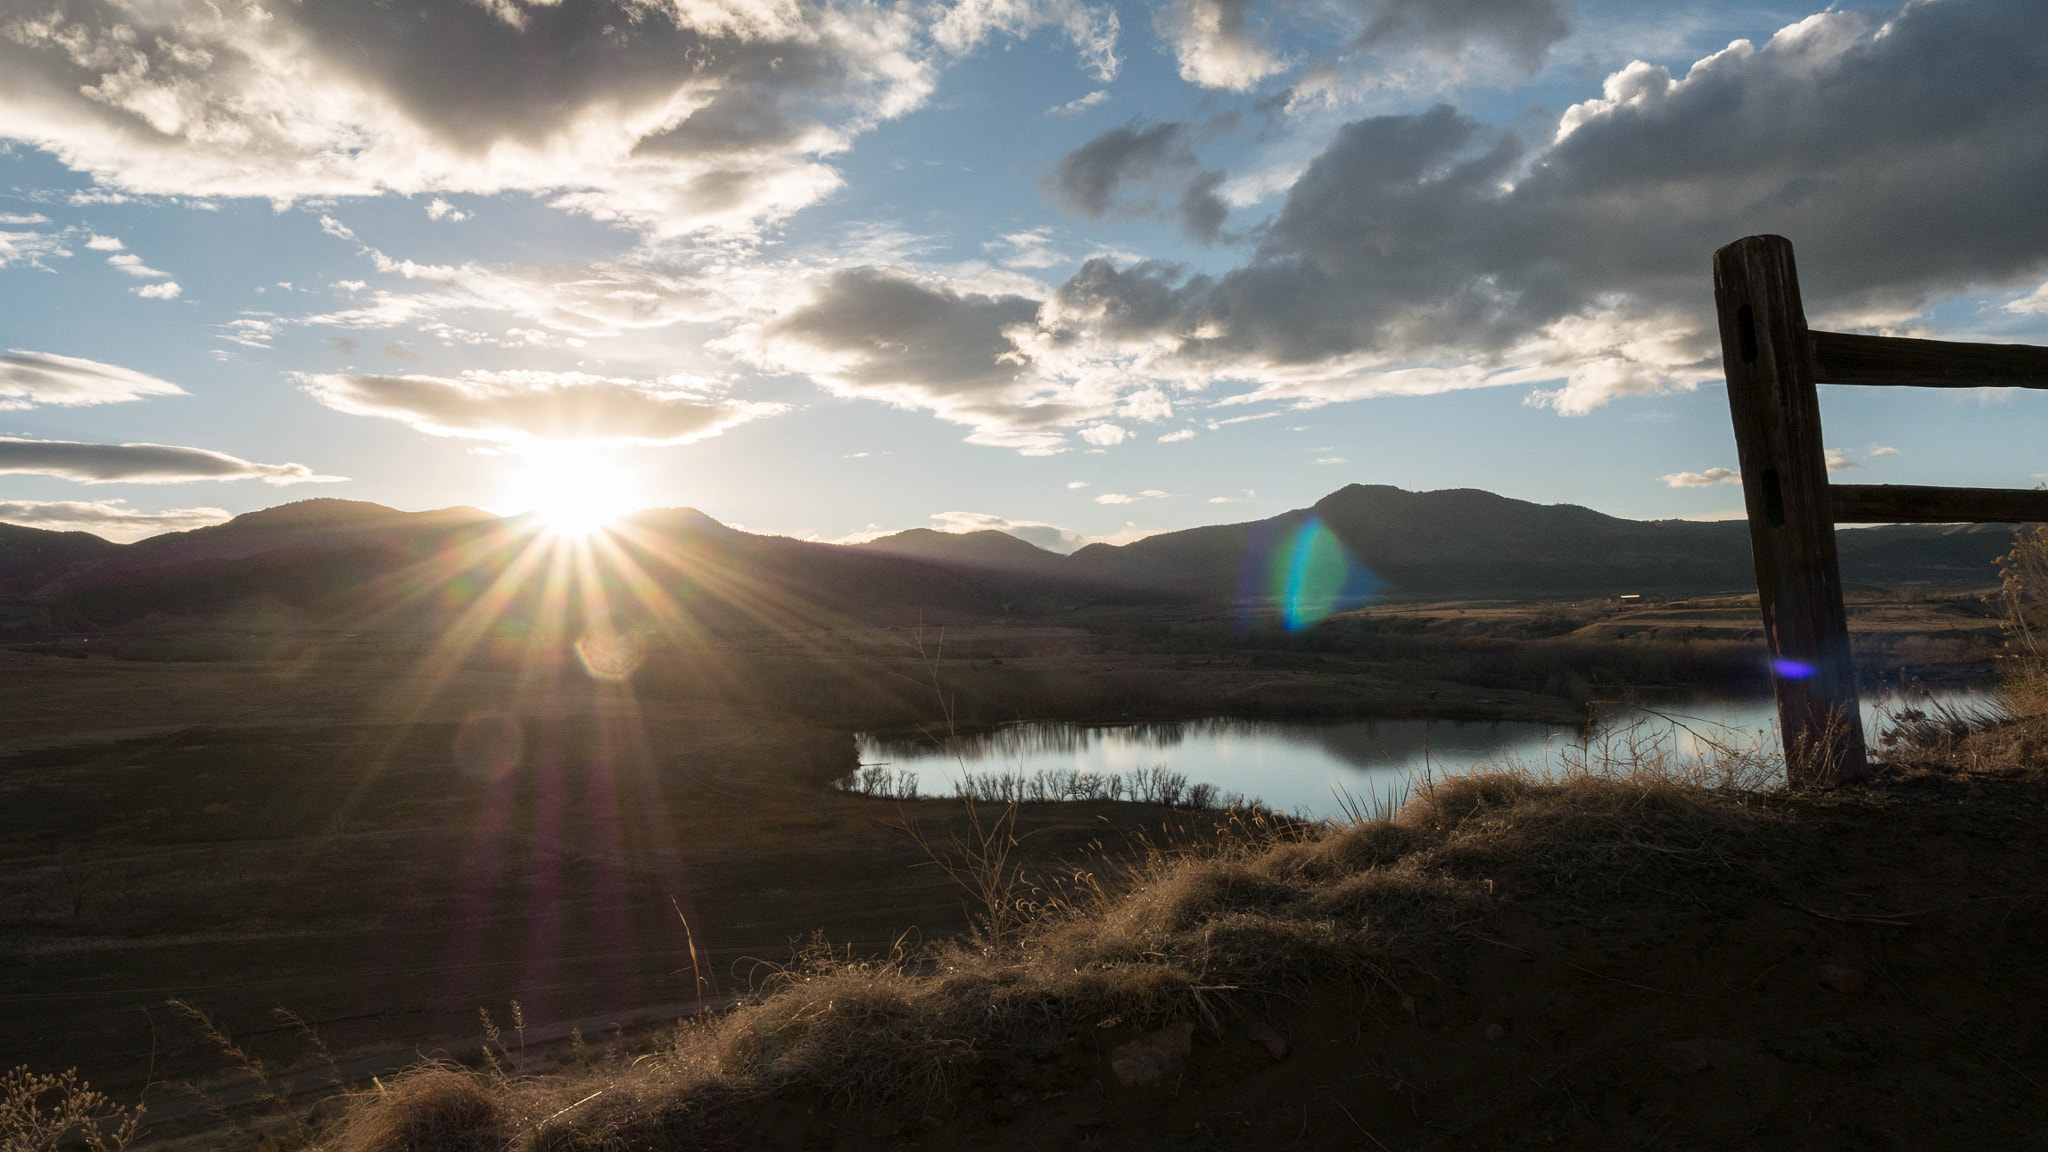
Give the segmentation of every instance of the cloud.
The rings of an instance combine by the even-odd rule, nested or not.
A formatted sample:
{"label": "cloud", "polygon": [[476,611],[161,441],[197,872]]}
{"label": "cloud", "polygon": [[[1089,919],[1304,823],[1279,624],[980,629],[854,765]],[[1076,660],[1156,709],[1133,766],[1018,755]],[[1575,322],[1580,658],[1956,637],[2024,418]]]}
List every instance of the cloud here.
{"label": "cloud", "polygon": [[190,530],[224,522],[232,518],[232,514],[222,509],[209,507],[174,509],[157,512],[143,512],[126,507],[123,500],[105,501],[0,501],[0,522],[53,531],[88,531],[119,543],[168,532]]}
{"label": "cloud", "polygon": [[1824,455],[1826,471],[1833,472],[1858,467],[1858,463],[1841,450],[1835,449],[1826,449]]}
{"label": "cloud", "polygon": [[539,441],[591,441],[653,445],[681,444],[717,435],[741,423],[785,410],[784,405],[726,400],[715,386],[681,377],[646,380],[609,378],[573,372],[471,370],[454,379],[424,375],[300,374],[301,387],[322,404],[346,413],[392,419],[432,435],[511,443]]}
{"label": "cloud", "polygon": [[960,511],[947,511],[930,515],[938,530],[951,533],[962,533],[990,530],[1004,532],[1042,548],[1063,554],[1072,552],[1088,543],[1094,542],[1092,538],[1039,521],[1019,520],[983,513]]}
{"label": "cloud", "polygon": [[[1350,0],[1322,6],[1272,5],[1267,20],[1253,21],[1254,0],[1173,0],[1155,15],[1155,30],[1171,44],[1182,79],[1206,88],[1246,91],[1295,64],[1271,46],[1276,31],[1267,25],[1284,22],[1301,25],[1308,36],[1325,43],[1339,43],[1383,57],[1393,53],[1422,52],[1459,70],[1469,56],[1496,53],[1520,72],[1533,72],[1547,51],[1569,31],[1560,0]],[[1402,71],[1375,59],[1375,70],[1383,74]]]}
{"label": "cloud", "polygon": [[1052,229],[1042,227],[1020,232],[1005,234],[996,241],[987,242],[981,247],[992,255],[998,263],[1010,268],[1038,269],[1066,263],[1070,257],[1053,248]]}
{"label": "cloud", "polygon": [[1740,484],[1741,478],[1739,471],[1723,467],[1714,467],[1701,472],[1679,472],[1665,475],[1660,478],[1671,488],[1705,487],[1726,484]]}
{"label": "cloud", "polygon": [[118,252],[124,248],[124,244],[119,238],[97,235],[92,235],[86,242],[85,247],[92,250]]}
{"label": "cloud", "polygon": [[1419,47],[1443,56],[1455,57],[1476,49],[1501,51],[1526,71],[1533,72],[1549,48],[1569,32],[1561,0],[1364,0],[1355,5],[1364,23],[1358,38],[1362,45],[1385,48]]}
{"label": "cloud", "polygon": [[1172,44],[1182,80],[1208,88],[1247,91],[1265,78],[1289,66],[1249,29],[1247,17],[1253,0],[1174,0],[1155,15],[1155,30]]}
{"label": "cloud", "polygon": [[[632,263],[604,261],[580,265],[529,266],[439,265],[394,259],[366,245],[362,249],[380,271],[422,286],[415,291],[374,290],[368,300],[337,310],[299,318],[295,323],[359,329],[417,328],[449,335],[457,331],[440,318],[472,310],[515,315],[548,329],[583,336],[613,336],[629,330],[663,327],[683,322],[716,320],[737,314],[741,306],[709,277],[672,273]],[[325,217],[322,228],[341,238],[354,240],[353,232]],[[341,281],[336,285],[356,293],[367,289],[360,281]]]}
{"label": "cloud", "polygon": [[72,253],[64,244],[62,233],[36,230],[15,230],[23,226],[49,223],[47,218],[37,214],[0,214],[0,270],[17,265],[49,270],[46,259],[70,257]]}
{"label": "cloud", "polygon": [[443,198],[435,196],[426,207],[426,213],[430,219],[438,221],[445,220],[452,223],[465,221],[472,218],[472,214],[460,210]]}
{"label": "cloud", "polygon": [[143,286],[131,289],[132,293],[147,299],[171,300],[182,294],[182,287],[175,281],[167,281],[162,283]]}
{"label": "cloud", "polygon": [[1066,485],[1067,490],[1077,490],[1091,486],[1089,481],[1069,481]]}
{"label": "cloud", "polygon": [[[75,0],[0,16],[0,133],[49,152],[72,169],[90,174],[107,193],[298,200],[392,194],[534,192],[556,207],[668,237],[705,230],[746,231],[813,202],[840,183],[826,160],[873,124],[921,105],[933,88],[936,64],[923,23],[934,13],[905,6],[758,0],[599,0],[571,5],[534,0],[426,0],[395,6],[378,0],[260,1],[224,6],[177,0],[143,6],[112,0]],[[962,43],[1052,22],[1069,29],[1098,66],[1113,69],[1114,16],[1077,4],[985,2],[951,8],[932,35]]]}
{"label": "cloud", "polygon": [[[1096,221],[1108,215],[1173,218],[1189,237],[1205,243],[1216,242],[1230,210],[1217,193],[1226,176],[1224,169],[1204,170],[1189,143],[1194,131],[1189,123],[1154,121],[1141,127],[1134,123],[1102,132],[1083,145],[1065,154],[1041,183],[1042,190],[1061,210]],[[1134,185],[1152,190],[1138,198],[1119,196],[1119,190]],[[1172,203],[1161,204],[1161,193]]]}
{"label": "cloud", "polygon": [[1123,443],[1131,435],[1125,428],[1112,424],[1099,424],[1083,429],[1079,434],[1082,440],[1098,447],[1108,447]]}
{"label": "cloud", "polygon": [[[107,263],[119,270],[130,275],[145,278],[164,278],[172,274],[146,266],[140,256],[129,253],[118,253],[107,258]],[[87,244],[92,248],[101,238],[96,238]]]}
{"label": "cloud", "polygon": [[1199,434],[1193,429],[1183,429],[1164,434],[1157,438],[1159,443],[1171,443],[1184,442],[1195,438]]}
{"label": "cloud", "polygon": [[[1707,256],[1741,235],[1772,231],[1797,238],[1808,311],[1818,327],[1896,324],[1948,295],[2004,284],[2037,283],[2048,266],[2048,221],[2032,191],[2048,184],[2048,85],[1994,79],[2048,75],[2048,6],[2017,0],[1953,0],[1909,5],[1888,17],[1831,9],[1784,29],[1761,47],[1742,41],[1695,63],[1682,78],[1638,62],[1608,77],[1602,96],[1567,110],[1554,139],[1531,141],[1442,106],[1418,114],[1367,117],[1344,126],[1294,183],[1248,262],[1213,276],[1158,262],[1088,261],[1050,297],[1039,320],[1071,372],[1087,362],[1188,385],[1238,379],[1252,386],[1227,402],[1274,401],[1298,405],[1489,386],[1535,387],[1531,401],[1574,415],[1623,397],[1690,389],[1719,377]],[[1060,171],[1056,193],[1078,211],[1106,210],[1125,172],[1124,155],[1164,154],[1171,142],[1138,149],[1146,130],[1133,129]]]}
{"label": "cloud", "polygon": [[1094,7],[1074,0],[960,0],[944,8],[931,29],[934,41],[950,52],[963,55],[997,34],[1021,38],[1042,27],[1060,27],[1099,81],[1114,80],[1121,65],[1114,52],[1121,25],[1115,11],[1109,6]]}
{"label": "cloud", "polygon": [[1140,500],[1166,498],[1169,494],[1160,490],[1145,490],[1136,494],[1106,493],[1094,497],[1096,504],[1119,505],[1132,503]]}
{"label": "cloud", "polygon": [[142,373],[87,359],[14,349],[0,356],[0,410],[25,408],[35,405],[84,406],[137,400],[148,396],[187,395],[179,386]]}
{"label": "cloud", "polygon": [[1872,445],[1866,456],[1871,459],[1902,454],[1896,447]]}
{"label": "cloud", "polygon": [[0,474],[46,475],[90,484],[118,482],[156,484],[206,480],[239,480],[255,478],[273,485],[343,481],[345,477],[317,475],[301,463],[263,464],[204,449],[143,443],[113,445],[0,437]]}
{"label": "cloud", "polygon": [[1092,91],[1067,103],[1047,109],[1045,115],[1057,118],[1073,118],[1108,99],[1110,93],[1105,89]]}
{"label": "cloud", "polygon": [[1051,382],[1027,370],[1029,359],[1016,338],[1035,329],[1039,302],[1022,296],[970,292],[889,269],[857,268],[834,272],[812,283],[809,299],[768,321],[748,326],[714,346],[768,369],[805,373],[837,395],[882,401],[901,408],[929,410],[946,420],[973,428],[968,440],[1041,454],[1060,450],[1067,443],[1060,429],[1113,411],[1113,397],[1088,388]]}
{"label": "cloud", "polygon": [[1348,459],[1340,456],[1328,456],[1316,458],[1311,462],[1315,465],[1320,466],[1338,465],[1348,463]]}

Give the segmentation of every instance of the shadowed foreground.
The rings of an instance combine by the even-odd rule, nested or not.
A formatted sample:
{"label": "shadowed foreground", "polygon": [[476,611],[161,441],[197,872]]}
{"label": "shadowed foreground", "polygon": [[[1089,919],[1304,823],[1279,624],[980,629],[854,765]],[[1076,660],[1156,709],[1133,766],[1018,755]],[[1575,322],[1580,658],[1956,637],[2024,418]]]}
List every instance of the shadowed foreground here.
{"label": "shadowed foreground", "polygon": [[1551,785],[1508,774],[1451,780],[1394,817],[1332,828],[1223,817],[1196,846],[1141,852],[1118,874],[1082,875],[1007,938],[941,946],[894,963],[848,963],[823,951],[779,976],[766,1000],[680,1027],[649,1054],[564,1061],[549,1069],[425,1067],[359,1097],[321,1146],[340,1152],[505,1148],[1418,1148],[1585,1147],[2022,1148],[2048,1145],[2048,977],[2037,961],[2048,941],[2048,836],[2043,835],[2048,730],[2038,718],[1971,735],[1931,722],[1876,784],[1822,795],[1707,787],[1741,780],[1594,773]]}

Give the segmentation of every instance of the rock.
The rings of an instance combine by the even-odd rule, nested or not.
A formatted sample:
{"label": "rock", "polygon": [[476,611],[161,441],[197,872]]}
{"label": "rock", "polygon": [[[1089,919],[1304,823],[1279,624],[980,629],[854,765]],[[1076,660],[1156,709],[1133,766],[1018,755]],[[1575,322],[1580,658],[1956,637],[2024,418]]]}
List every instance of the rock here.
{"label": "rock", "polygon": [[1250,1039],[1262,1045],[1276,1062],[1285,1058],[1289,1048],[1285,1040],[1274,1028],[1262,1021],[1253,1020],[1246,1028]]}
{"label": "rock", "polygon": [[1184,1061],[1191,1052],[1194,1027],[1191,1022],[1179,1021],[1157,1032],[1142,1035],[1114,1049],[1111,1058],[1111,1069],[1121,1083],[1127,1086],[1146,1086],[1159,1084]]}
{"label": "rock", "polygon": [[1867,988],[1867,979],[1863,973],[1855,969],[1837,965],[1828,964],[1819,966],[1817,974],[1822,985],[1831,990],[1844,995],[1859,995]]}

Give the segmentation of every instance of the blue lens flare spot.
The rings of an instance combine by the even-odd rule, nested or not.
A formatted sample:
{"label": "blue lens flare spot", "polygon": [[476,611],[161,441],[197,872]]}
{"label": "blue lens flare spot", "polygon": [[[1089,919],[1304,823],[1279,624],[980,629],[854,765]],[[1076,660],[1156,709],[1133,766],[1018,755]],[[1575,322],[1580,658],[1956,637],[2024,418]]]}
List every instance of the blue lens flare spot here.
{"label": "blue lens flare spot", "polygon": [[1817,670],[1814,666],[1798,661],[1783,658],[1771,661],[1771,667],[1777,676],[1787,679],[1808,679],[1816,675]]}
{"label": "blue lens flare spot", "polygon": [[1303,630],[1335,614],[1376,600],[1387,584],[1362,563],[1319,517],[1311,514],[1301,524],[1275,532],[1256,532],[1248,541],[1240,587],[1240,605],[1267,604],[1277,606],[1279,623],[1288,631]]}

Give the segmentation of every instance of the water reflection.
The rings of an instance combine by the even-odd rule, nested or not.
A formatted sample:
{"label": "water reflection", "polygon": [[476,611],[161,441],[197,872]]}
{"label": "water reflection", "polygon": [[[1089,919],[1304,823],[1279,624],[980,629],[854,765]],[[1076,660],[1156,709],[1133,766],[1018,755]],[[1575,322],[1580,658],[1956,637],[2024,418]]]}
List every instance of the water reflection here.
{"label": "water reflection", "polygon": [[[885,766],[894,781],[912,780],[925,796],[954,794],[968,774],[1010,773],[1029,779],[1044,773],[1134,777],[1163,767],[1192,783],[1213,785],[1222,795],[1241,794],[1282,810],[1322,816],[1339,815],[1347,798],[1379,805],[1399,804],[1420,776],[1452,774],[1510,759],[1534,769],[1552,771],[1587,758],[1628,756],[1632,749],[1688,760],[1732,747],[1768,761],[1777,755],[1776,711],[1770,700],[1715,700],[1693,697],[1607,710],[1605,722],[1593,731],[1513,721],[1482,722],[1383,720],[1323,723],[1212,719],[1111,726],[1029,721],[942,742],[923,737],[858,737],[862,764]],[[1881,696],[1865,700],[1864,719],[1872,733],[1903,702]],[[1977,691],[1944,692],[1935,699],[1952,706],[1971,706],[1987,699]]]}

